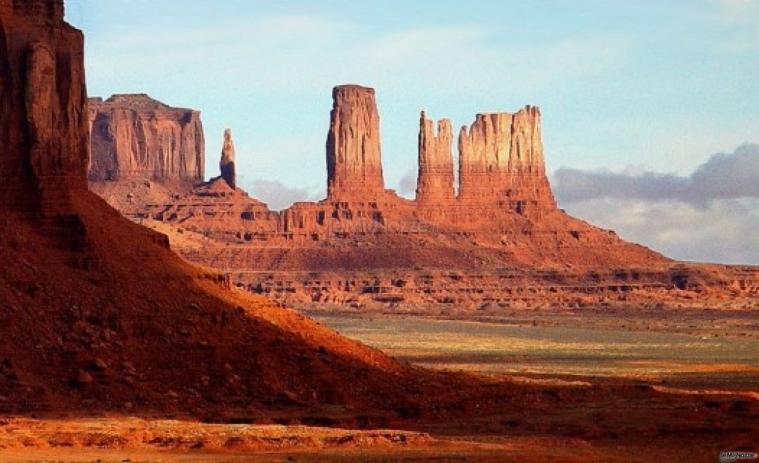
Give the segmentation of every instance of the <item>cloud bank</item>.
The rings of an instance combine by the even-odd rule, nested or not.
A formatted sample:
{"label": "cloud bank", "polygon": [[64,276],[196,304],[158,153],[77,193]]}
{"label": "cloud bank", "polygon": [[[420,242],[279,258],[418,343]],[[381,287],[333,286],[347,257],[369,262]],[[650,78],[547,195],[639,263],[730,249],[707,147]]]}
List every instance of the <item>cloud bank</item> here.
{"label": "cloud bank", "polygon": [[610,198],[635,198],[647,200],[663,200],[668,199],[681,201],[696,205],[704,205],[710,201],[722,199],[759,197],[759,145],[745,143],[730,154],[716,154],[703,164],[690,176],[680,176],[649,171],[640,171],[630,168],[621,173],[606,171],[589,172],[570,168],[559,168],[554,175],[555,192],[561,201],[573,202],[603,197]]}
{"label": "cloud bank", "polygon": [[677,259],[731,263],[744,263],[759,264],[759,144],[745,144],[728,154],[717,154],[701,165],[688,177],[630,168],[620,173],[608,171],[585,171],[567,168],[558,169],[553,177],[554,189],[560,204],[570,213],[597,225],[616,230],[623,238],[644,244]]}
{"label": "cloud bank", "polygon": [[247,182],[244,178],[242,181],[245,190],[249,192],[250,196],[267,204],[270,209],[275,210],[281,210],[287,208],[297,201],[315,201],[324,197],[323,192],[313,191],[306,188],[290,187],[278,181],[259,179],[254,179]]}

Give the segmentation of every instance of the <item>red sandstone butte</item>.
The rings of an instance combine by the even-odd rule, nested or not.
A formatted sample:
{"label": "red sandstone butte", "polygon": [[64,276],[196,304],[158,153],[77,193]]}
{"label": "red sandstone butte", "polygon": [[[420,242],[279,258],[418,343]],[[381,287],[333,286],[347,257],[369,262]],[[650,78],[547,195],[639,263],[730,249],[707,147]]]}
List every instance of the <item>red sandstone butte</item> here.
{"label": "red sandstone butte", "polygon": [[491,203],[502,202],[515,211],[521,212],[526,208],[555,208],[555,201],[546,177],[539,108],[528,106],[513,114],[504,112],[498,113],[478,114],[473,124],[468,128],[462,127],[459,137],[460,168],[460,185],[459,198],[463,201],[475,203]]}
{"label": "red sandstone butte", "polygon": [[144,180],[173,181],[194,184],[204,180],[205,147],[204,135],[199,111],[171,107],[144,94],[117,94],[104,101],[100,98],[89,98],[89,117],[92,148],[90,158],[89,181]]}
{"label": "red sandstone butte", "polygon": [[0,143],[2,147],[2,161],[0,165],[0,202],[7,207],[35,209],[45,214],[64,213],[70,208],[69,189],[86,189],[87,158],[76,154],[88,148],[86,122],[82,37],[79,31],[63,23],[63,6],[61,1],[28,1],[22,2],[6,0],[0,3],[0,11],[5,19],[0,30]]}
{"label": "red sandstone butte", "polygon": [[340,307],[392,309],[431,313],[476,310],[496,315],[509,308],[647,304],[692,305],[695,298],[703,305],[730,304],[739,308],[755,302],[759,287],[759,271],[754,268],[678,263],[642,246],[623,241],[611,231],[601,229],[570,216],[557,207],[546,173],[538,108],[528,106],[515,113],[478,114],[471,127],[462,129],[459,139],[459,193],[455,196],[450,123],[441,119],[437,127],[422,114],[420,118],[418,151],[419,169],[417,196],[413,202],[383,188],[377,110],[372,89],[350,85],[336,87],[326,150],[329,194],[319,202],[299,202],[280,212],[271,211],[261,202],[217,179],[189,190],[152,186],[93,183],[92,187],[129,217],[170,234],[173,248],[188,260],[225,271],[235,284],[252,292],[306,307]]}
{"label": "red sandstone butte", "polygon": [[384,184],[381,161],[379,122],[379,114],[376,106],[374,89],[353,85],[343,85],[333,88],[333,107],[331,113],[330,126],[326,143],[328,180],[328,198],[335,199],[376,198],[384,194]]}

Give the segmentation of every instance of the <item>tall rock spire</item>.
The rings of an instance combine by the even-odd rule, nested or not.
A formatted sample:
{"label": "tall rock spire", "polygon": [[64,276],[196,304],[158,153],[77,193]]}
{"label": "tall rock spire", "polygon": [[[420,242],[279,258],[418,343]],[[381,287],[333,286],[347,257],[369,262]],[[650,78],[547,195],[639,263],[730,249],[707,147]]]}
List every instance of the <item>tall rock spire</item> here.
{"label": "tall rock spire", "polygon": [[459,136],[459,176],[460,180],[459,199],[464,202],[483,203],[500,202],[521,213],[531,204],[543,207],[555,207],[555,201],[546,177],[540,126],[540,110],[536,107],[527,106],[516,113],[498,113],[478,114],[470,128],[463,127]]}
{"label": "tall rock spire", "polygon": [[447,118],[437,121],[437,133],[435,130],[433,121],[426,118],[425,112],[421,111],[418,144],[418,170],[416,198],[420,203],[444,203],[454,200],[454,175],[451,145],[453,136],[451,123]]}
{"label": "tall rock spire", "polygon": [[384,185],[381,161],[379,123],[379,117],[376,105],[374,89],[353,85],[343,85],[333,88],[333,107],[331,113],[331,121],[326,146],[328,177],[328,198],[339,200],[364,199],[375,199],[384,195]]}
{"label": "tall rock spire", "polygon": [[221,176],[232,189],[236,188],[235,150],[232,136],[231,129],[227,128],[224,132],[224,138],[222,152],[221,154],[220,167]]}

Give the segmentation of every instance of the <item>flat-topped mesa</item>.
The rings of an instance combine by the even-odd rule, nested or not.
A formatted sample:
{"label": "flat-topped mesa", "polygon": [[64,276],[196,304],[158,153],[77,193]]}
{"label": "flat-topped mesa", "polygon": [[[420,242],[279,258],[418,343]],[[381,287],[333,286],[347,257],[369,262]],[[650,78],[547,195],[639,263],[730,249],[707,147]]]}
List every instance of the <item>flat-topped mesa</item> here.
{"label": "flat-topped mesa", "polygon": [[117,94],[106,100],[95,98],[89,99],[89,114],[91,137],[91,149],[89,173],[89,181],[107,181],[125,179],[137,179],[167,181],[177,181],[194,184],[202,181],[204,177],[205,147],[203,130],[199,111],[171,107],[144,94]]}
{"label": "flat-topped mesa", "polygon": [[0,207],[39,212],[47,216],[66,214],[70,207],[68,191],[86,188],[87,148],[88,143],[86,113],[82,110],[86,100],[83,61],[83,38],[81,32],[63,22],[63,0],[0,0],[0,145],[2,149],[0,156]]}
{"label": "flat-topped mesa", "polygon": [[220,170],[222,179],[234,190],[236,186],[235,149],[232,137],[231,129],[227,128],[224,132],[224,139],[220,162]]}
{"label": "flat-topped mesa", "polygon": [[464,202],[487,204],[497,203],[506,205],[521,213],[530,205],[550,208],[555,207],[555,201],[546,177],[540,123],[540,112],[537,107],[527,106],[515,114],[503,112],[497,113],[478,114],[475,121],[470,128],[462,127],[459,137],[459,176],[460,180],[459,199]]}
{"label": "flat-topped mesa", "polygon": [[353,85],[341,85],[333,89],[333,107],[331,113],[331,121],[326,144],[326,153],[328,176],[328,199],[342,201],[378,199],[385,193],[381,160],[379,123],[379,117],[376,105],[374,89]]}
{"label": "flat-topped mesa", "polygon": [[455,200],[453,162],[451,146],[453,137],[451,122],[447,119],[442,119],[437,122],[437,133],[435,130],[433,121],[426,118],[425,112],[421,111],[418,145],[418,170],[416,200],[421,204],[446,203]]}

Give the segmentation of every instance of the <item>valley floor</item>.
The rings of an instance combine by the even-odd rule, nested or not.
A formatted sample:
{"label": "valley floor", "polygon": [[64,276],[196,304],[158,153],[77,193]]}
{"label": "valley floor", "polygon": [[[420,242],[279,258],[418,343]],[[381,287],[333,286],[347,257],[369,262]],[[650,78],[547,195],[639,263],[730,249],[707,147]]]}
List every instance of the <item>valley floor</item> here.
{"label": "valley floor", "polygon": [[[543,415],[512,413],[494,416],[485,411],[465,422],[421,422],[408,431],[351,430],[294,425],[210,424],[191,421],[110,416],[100,417],[8,417],[0,419],[0,462],[210,462],[214,463],[261,462],[634,462],[662,461],[717,462],[721,451],[740,450],[757,451],[756,428],[759,393],[759,327],[755,315],[745,312],[711,314],[704,311],[656,317],[649,313],[632,318],[589,312],[586,316],[536,312],[494,320],[443,320],[403,316],[308,313],[324,325],[405,361],[430,368],[462,370],[544,388],[546,395],[558,398],[562,411],[543,410]],[[657,396],[638,402],[604,393],[603,386],[628,385],[654,391]],[[579,388],[597,399],[574,405],[560,391]],[[681,421],[685,406],[705,410],[701,422]],[[657,410],[656,424],[646,425],[647,410]],[[709,413],[721,409],[726,420],[714,421]],[[682,401],[692,395],[692,405]],[[391,427],[410,428],[392,422]]]}
{"label": "valley floor", "polygon": [[361,316],[312,312],[308,315],[344,335],[380,349],[400,359],[426,367],[490,374],[507,374],[517,381],[607,381],[632,380],[661,386],[740,391],[759,397],[759,315],[749,312],[676,312],[662,316],[661,312],[622,316],[611,314],[558,314],[549,312],[523,313],[509,318],[474,320],[448,320],[401,316]]}

